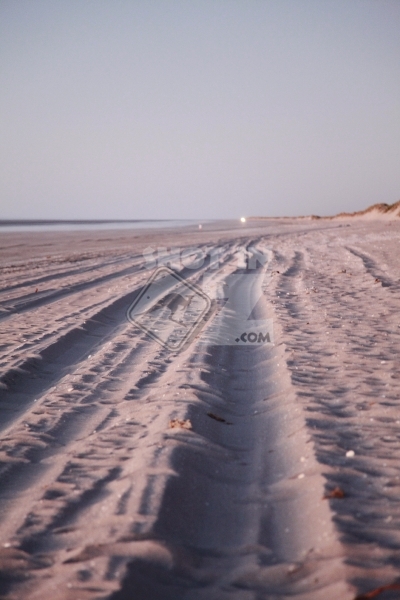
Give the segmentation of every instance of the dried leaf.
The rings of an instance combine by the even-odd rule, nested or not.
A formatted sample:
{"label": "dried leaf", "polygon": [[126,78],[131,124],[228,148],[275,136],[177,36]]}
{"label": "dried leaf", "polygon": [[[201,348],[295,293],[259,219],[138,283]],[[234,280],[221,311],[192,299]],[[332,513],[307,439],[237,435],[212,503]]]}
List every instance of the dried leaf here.
{"label": "dried leaf", "polygon": [[173,419],[169,421],[169,428],[180,428],[190,430],[192,429],[192,425],[190,420],[189,419],[183,420],[177,419]]}
{"label": "dried leaf", "polygon": [[382,586],[370,591],[365,594],[362,594],[356,597],[354,600],[369,600],[373,598],[375,598],[380,594],[386,591],[395,590],[400,590],[400,583],[393,583],[391,584]]}
{"label": "dried leaf", "polygon": [[339,487],[335,487],[335,488],[326,494],[324,495],[323,499],[325,499],[336,498],[341,499],[345,497],[345,492]]}
{"label": "dried leaf", "polygon": [[225,419],[224,419],[213,413],[207,413],[207,416],[214,420],[219,422],[220,423],[225,423],[228,425],[232,425],[232,423],[230,423]]}

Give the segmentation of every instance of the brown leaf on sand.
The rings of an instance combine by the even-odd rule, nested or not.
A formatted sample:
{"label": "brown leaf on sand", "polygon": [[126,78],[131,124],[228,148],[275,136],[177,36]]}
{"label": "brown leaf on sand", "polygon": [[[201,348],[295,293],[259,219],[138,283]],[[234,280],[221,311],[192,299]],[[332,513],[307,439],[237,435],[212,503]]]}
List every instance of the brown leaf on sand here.
{"label": "brown leaf on sand", "polygon": [[345,492],[339,487],[335,487],[334,489],[324,495],[323,498],[324,499],[336,498],[341,499],[345,497]]}
{"label": "brown leaf on sand", "polygon": [[213,419],[219,422],[225,422],[227,421],[223,418],[218,416],[211,412],[208,412],[207,415],[208,416]]}
{"label": "brown leaf on sand", "polygon": [[376,278],[375,281],[375,283],[379,283],[382,281],[378,278]]}
{"label": "brown leaf on sand", "polygon": [[177,419],[173,419],[169,421],[169,428],[180,428],[190,430],[192,429],[192,425],[190,420],[189,419],[183,420]]}
{"label": "brown leaf on sand", "polygon": [[233,424],[227,421],[223,418],[211,412],[208,412],[207,415],[208,416],[213,419],[219,422],[228,424],[229,425]]}
{"label": "brown leaf on sand", "polygon": [[379,587],[364,594],[359,595],[353,600],[369,600],[375,598],[380,594],[386,591],[395,590],[400,590],[400,583],[397,582]]}

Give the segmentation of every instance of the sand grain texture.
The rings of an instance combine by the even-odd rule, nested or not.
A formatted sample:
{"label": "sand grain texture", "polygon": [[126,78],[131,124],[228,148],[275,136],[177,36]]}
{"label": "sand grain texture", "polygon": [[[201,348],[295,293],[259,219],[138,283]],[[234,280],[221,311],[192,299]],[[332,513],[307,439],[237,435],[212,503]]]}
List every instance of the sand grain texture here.
{"label": "sand grain texture", "polygon": [[[18,233],[1,233],[0,348],[0,597],[9,599],[56,600],[187,600],[338,600],[353,600],[357,597],[398,598],[397,584],[400,579],[400,223],[355,220],[351,222],[279,219],[238,225],[228,222],[205,225],[201,231],[188,227],[181,230]],[[143,252],[150,247],[196,247],[219,254],[218,268],[206,262],[196,270],[174,265],[183,278],[207,292],[214,307],[204,327],[179,353],[167,350],[126,319],[126,311],[153,271],[144,267]],[[257,319],[274,319],[274,346],[219,346],[204,342],[216,316],[217,301],[233,273],[236,277],[232,310],[253,298]],[[243,262],[252,246],[270,259],[255,269],[248,288]]]}

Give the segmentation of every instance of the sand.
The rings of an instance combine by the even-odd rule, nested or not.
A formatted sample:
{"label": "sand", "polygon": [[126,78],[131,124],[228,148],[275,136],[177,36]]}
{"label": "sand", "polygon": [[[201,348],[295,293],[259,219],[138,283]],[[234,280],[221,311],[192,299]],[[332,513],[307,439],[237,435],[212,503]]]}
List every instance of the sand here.
{"label": "sand", "polygon": [[[187,600],[318,600],[391,599],[400,597],[400,334],[400,222],[348,219],[330,220],[274,219],[246,223],[224,222],[176,229],[0,234],[0,279],[1,363],[0,396],[0,598],[54,600]],[[173,269],[195,289],[202,289],[210,299],[210,310],[178,352],[166,346],[127,319],[127,312],[159,264],[150,263],[159,248],[174,248]],[[253,320],[273,322],[273,343],[222,343],[215,338],[231,325],[235,312],[251,306]],[[197,246],[212,258],[192,269],[183,250]],[[188,330],[189,313],[183,318],[178,309],[177,327]],[[231,287],[230,303],[226,304],[228,283]],[[267,257],[251,264],[252,256]]]}

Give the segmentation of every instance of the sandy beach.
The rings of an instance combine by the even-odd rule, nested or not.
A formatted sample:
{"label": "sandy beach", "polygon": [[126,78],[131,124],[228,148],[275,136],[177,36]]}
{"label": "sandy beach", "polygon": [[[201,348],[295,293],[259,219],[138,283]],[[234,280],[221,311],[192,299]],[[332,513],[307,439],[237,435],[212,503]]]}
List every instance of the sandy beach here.
{"label": "sandy beach", "polygon": [[[0,274],[1,367],[0,390],[0,597],[9,600],[284,600],[391,599],[400,598],[400,220],[346,219],[254,219],[244,223],[223,221],[173,229],[0,233]],[[186,304],[155,305],[127,319],[149,281],[160,267],[172,269],[189,296]],[[224,344],[237,310],[246,312],[250,328]],[[260,337],[254,323],[273,323],[270,337]],[[159,341],[167,324],[175,342]]]}

